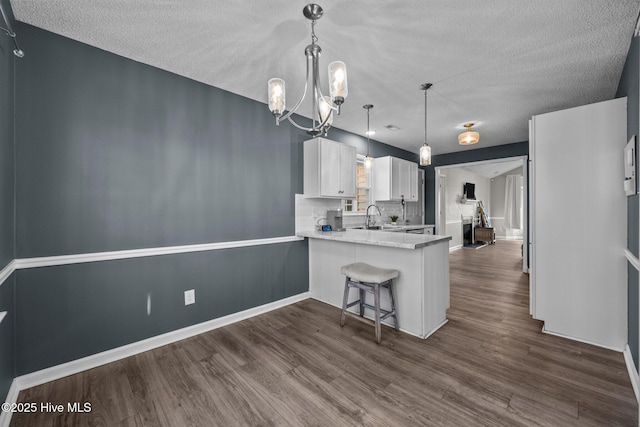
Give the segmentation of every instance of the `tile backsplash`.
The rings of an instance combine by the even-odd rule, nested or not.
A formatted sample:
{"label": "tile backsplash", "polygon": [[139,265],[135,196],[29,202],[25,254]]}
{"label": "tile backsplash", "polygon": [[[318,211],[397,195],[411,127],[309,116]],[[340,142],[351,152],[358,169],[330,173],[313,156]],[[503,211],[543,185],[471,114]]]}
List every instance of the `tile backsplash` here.
{"label": "tile backsplash", "polygon": [[[326,210],[340,209],[342,205],[340,200],[335,199],[305,198],[303,194],[295,194],[295,208],[296,232],[313,230],[319,225],[326,224]],[[397,215],[400,219],[402,216],[402,207],[400,202],[378,202],[376,204],[380,210],[381,215],[372,215],[373,220],[376,224],[389,223],[391,215]],[[364,226],[367,215],[363,214],[345,214],[343,217],[343,227],[350,228]],[[406,205],[407,218],[410,224],[421,224],[422,217],[411,214],[418,213],[417,203],[413,202],[407,202]]]}

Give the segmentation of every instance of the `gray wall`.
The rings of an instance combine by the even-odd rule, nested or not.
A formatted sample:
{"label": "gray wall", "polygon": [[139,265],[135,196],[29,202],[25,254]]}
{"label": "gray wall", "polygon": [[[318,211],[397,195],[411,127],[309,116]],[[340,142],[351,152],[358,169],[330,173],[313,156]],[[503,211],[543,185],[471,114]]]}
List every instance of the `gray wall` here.
{"label": "gray wall", "polygon": [[[13,54],[13,45],[10,38],[4,33],[0,33],[0,271],[14,258],[14,124],[14,68],[15,58]],[[7,315],[0,324],[0,396],[3,402],[14,376],[14,277],[12,276],[0,285],[0,312],[6,311]],[[8,0],[1,0],[3,5],[10,10]]]}
{"label": "gray wall", "polygon": [[[638,138],[640,134],[639,82],[640,74],[640,40],[633,37],[623,72],[620,80],[616,97],[627,96],[627,139],[634,135]],[[634,268],[629,264],[628,287],[628,341],[637,369],[639,360],[638,349],[638,309],[638,275]],[[627,197],[627,225],[628,229],[627,238],[627,247],[637,258],[639,253],[638,230],[639,222],[638,213],[639,195]]]}
{"label": "gray wall", "polygon": [[[16,96],[16,178],[17,258],[23,258],[288,236],[294,234],[294,193],[302,193],[302,142],[310,137],[285,123],[277,128],[266,105],[118,56],[18,22],[21,46],[28,54],[17,65]],[[20,375],[308,291],[307,243],[303,241],[265,246],[21,270],[16,273],[15,374]],[[332,128],[328,137],[355,146],[359,153],[366,153],[366,139]],[[417,161],[418,155],[372,141],[371,155],[391,155]],[[196,290],[196,305],[184,306],[183,290]],[[151,298],[151,314],[147,314],[147,297]]]}

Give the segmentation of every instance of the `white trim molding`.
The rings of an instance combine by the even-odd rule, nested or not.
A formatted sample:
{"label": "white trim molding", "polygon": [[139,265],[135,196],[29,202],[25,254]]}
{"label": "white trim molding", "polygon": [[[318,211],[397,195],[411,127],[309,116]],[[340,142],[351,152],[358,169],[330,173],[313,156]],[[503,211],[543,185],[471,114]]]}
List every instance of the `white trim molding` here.
{"label": "white trim molding", "polygon": [[[17,383],[16,379],[14,379],[9,389],[5,402],[11,404],[16,403],[19,395],[20,390]],[[6,412],[0,410],[0,427],[9,427],[11,419],[12,412]]]}
{"label": "white trim molding", "polygon": [[1,271],[0,269],[0,286],[8,279],[15,270],[16,268],[16,264],[15,260],[13,260],[7,264]]}
{"label": "white trim molding", "polygon": [[97,367],[151,350],[169,344],[260,315],[310,298],[310,292],[306,292],[273,302],[194,325],[126,345],[31,373],[17,377],[14,381],[19,391],[36,386]]}
{"label": "white trim molding", "polygon": [[623,353],[630,380],[637,400],[640,404],[640,378],[636,369],[631,351],[629,345],[627,344]]}
{"label": "white trim molding", "polygon": [[15,269],[20,269],[63,265],[92,262],[164,255],[206,251],[282,243],[305,240],[303,237],[293,236],[285,236],[281,237],[236,241],[178,246],[163,247],[92,253],[18,259],[15,260]]}
{"label": "white trim molding", "polygon": [[624,252],[626,258],[633,266],[637,271],[640,271],[640,260],[627,249],[626,248]]}
{"label": "white trim molding", "polygon": [[547,334],[567,339],[580,342],[591,345],[603,348],[621,353],[624,352],[624,348],[620,348],[609,346],[599,343],[591,341],[581,339],[571,336],[546,330],[544,326],[543,326],[541,331],[546,334]]}

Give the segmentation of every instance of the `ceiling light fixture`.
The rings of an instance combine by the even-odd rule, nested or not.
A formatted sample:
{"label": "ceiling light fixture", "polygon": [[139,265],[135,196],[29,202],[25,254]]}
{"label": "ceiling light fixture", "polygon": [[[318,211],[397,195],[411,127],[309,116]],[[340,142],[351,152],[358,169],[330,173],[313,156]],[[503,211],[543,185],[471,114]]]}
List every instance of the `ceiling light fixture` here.
{"label": "ceiling light fixture", "polygon": [[366,130],[367,138],[367,154],[365,158],[365,162],[364,163],[366,168],[369,169],[371,168],[373,160],[369,153],[370,140],[369,136],[375,132],[370,131],[370,109],[374,107],[374,106],[370,104],[367,104],[363,106],[367,111],[367,132]]}
{"label": "ceiling light fixture", "polygon": [[463,125],[467,130],[461,133],[460,133],[458,137],[458,141],[460,145],[472,145],[478,143],[480,137],[479,133],[471,130],[474,123],[467,123]]}
{"label": "ceiling light fixture", "polygon": [[[319,59],[322,49],[316,43],[318,39],[315,34],[314,28],[317,20],[323,16],[323,10],[318,4],[308,4],[303,9],[304,16],[311,21],[311,44],[305,48],[305,55],[307,59],[306,68],[306,78],[304,90],[302,96],[292,109],[285,114],[286,107],[285,96],[285,81],[279,78],[273,78],[268,81],[268,92],[269,108],[276,119],[276,125],[287,118],[296,128],[303,130],[314,137],[327,132],[332,125],[334,112],[340,115],[340,107],[344,102],[348,94],[346,65],[340,61],[331,62],[328,67],[329,77],[329,96],[324,96],[320,90],[319,77]],[[294,122],[291,116],[300,106],[305,98],[309,86],[310,84],[313,98],[312,103],[312,126],[309,128],[301,126]]]}
{"label": "ceiling light fixture", "polygon": [[425,100],[425,114],[424,137],[424,142],[420,150],[420,166],[427,166],[431,164],[431,148],[427,142],[427,90],[433,86],[432,83],[425,83],[420,86],[420,90],[424,90]]}

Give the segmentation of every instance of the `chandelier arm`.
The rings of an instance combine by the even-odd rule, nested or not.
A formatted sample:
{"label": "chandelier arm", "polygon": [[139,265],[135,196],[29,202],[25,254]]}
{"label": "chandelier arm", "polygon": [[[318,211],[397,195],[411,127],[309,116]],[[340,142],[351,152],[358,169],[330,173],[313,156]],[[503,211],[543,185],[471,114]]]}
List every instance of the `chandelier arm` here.
{"label": "chandelier arm", "polygon": [[287,117],[287,119],[291,124],[297,128],[306,132],[313,130],[313,128],[304,127],[296,123],[291,117]]}
{"label": "chandelier arm", "polygon": [[312,77],[312,89],[313,93],[312,110],[311,119],[312,117],[312,129],[318,129],[316,126],[316,116],[320,117],[319,113],[320,109],[318,94],[318,82],[317,78],[318,74],[318,62],[316,56],[312,56],[312,71],[311,69]]}
{"label": "chandelier arm", "polygon": [[[306,132],[313,131],[313,130],[318,130],[325,126],[325,125],[327,121],[326,119],[317,129],[316,128],[312,128],[304,127],[296,123],[291,117],[287,117],[287,120],[295,127]],[[325,131],[331,128],[331,125],[328,125],[325,130]]]}
{"label": "chandelier arm", "polygon": [[[317,57],[313,57],[313,82],[316,95],[314,102],[314,105],[321,100],[324,101],[324,97],[320,89],[319,80],[319,66]],[[334,111],[329,111],[329,112],[323,121],[319,124],[317,128],[314,127],[314,129],[323,130],[323,128],[325,132],[332,126],[325,127],[332,116]],[[327,105],[333,110],[334,109],[329,102]],[[319,104],[317,107],[319,112]],[[317,115],[321,118],[319,114]]]}
{"label": "chandelier arm", "polygon": [[288,120],[293,123],[293,122],[290,118],[290,117],[300,106],[304,100],[306,96],[308,88],[309,72],[309,61],[307,61],[306,68],[306,76],[304,88],[302,96],[292,109],[291,109],[285,114],[279,118],[279,121],[282,121],[286,119],[290,119]]}
{"label": "chandelier arm", "polygon": [[[317,62],[314,66],[314,84],[316,85],[316,89],[319,96],[317,99],[324,99],[324,96],[321,90],[319,83],[320,79],[319,78],[319,74],[318,65]],[[332,110],[337,112],[339,107],[335,106],[335,108],[332,104],[328,104],[328,105],[331,109]],[[333,100],[331,100],[332,102],[333,104]],[[314,62],[316,62],[315,59]]]}

